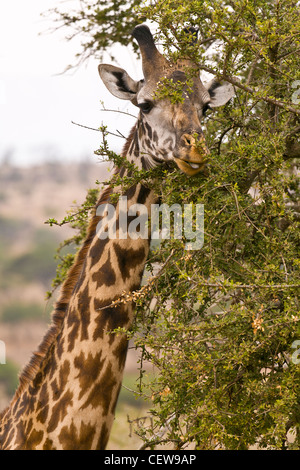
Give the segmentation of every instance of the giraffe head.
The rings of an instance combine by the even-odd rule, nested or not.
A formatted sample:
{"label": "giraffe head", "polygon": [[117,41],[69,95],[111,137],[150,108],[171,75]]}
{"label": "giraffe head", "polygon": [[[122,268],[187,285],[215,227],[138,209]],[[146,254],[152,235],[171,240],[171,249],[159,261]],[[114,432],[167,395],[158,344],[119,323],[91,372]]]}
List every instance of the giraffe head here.
{"label": "giraffe head", "polygon": [[[176,63],[170,63],[157,49],[152,35],[147,25],[139,25],[133,31],[133,36],[137,41],[141,51],[144,79],[137,81],[133,80],[124,69],[110,65],[104,64],[99,65],[99,74],[109,91],[118,98],[130,101],[140,109],[139,120],[140,124],[139,141],[140,155],[146,168],[150,168],[166,161],[175,161],[178,167],[188,175],[193,175],[204,169],[208,153],[201,125],[201,121],[207,109],[223,105],[234,95],[233,87],[229,84],[222,85],[214,79],[205,86],[200,79],[199,72],[193,76],[192,81],[187,85],[186,69],[194,65],[188,60],[181,60]],[[181,91],[181,100],[175,103],[169,98],[159,98],[157,92],[163,79],[170,81],[174,87]],[[195,39],[195,31],[191,30],[193,34]]]}

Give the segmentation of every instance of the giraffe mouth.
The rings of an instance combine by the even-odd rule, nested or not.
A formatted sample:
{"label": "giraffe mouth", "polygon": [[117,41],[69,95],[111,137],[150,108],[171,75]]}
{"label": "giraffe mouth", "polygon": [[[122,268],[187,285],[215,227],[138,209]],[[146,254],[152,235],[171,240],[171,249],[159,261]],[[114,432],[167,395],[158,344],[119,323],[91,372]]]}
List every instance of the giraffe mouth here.
{"label": "giraffe mouth", "polygon": [[192,176],[198,173],[203,170],[204,170],[205,166],[205,161],[201,160],[201,162],[195,162],[183,160],[179,158],[174,157],[175,162],[180,169],[186,174],[190,176]]}

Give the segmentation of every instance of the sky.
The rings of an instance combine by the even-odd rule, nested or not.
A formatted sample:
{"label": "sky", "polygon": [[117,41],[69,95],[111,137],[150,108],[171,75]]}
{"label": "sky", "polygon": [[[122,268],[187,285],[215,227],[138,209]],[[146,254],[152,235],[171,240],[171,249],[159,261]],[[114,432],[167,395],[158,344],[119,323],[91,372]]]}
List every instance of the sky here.
{"label": "sky", "polygon": [[[62,4],[64,9],[78,6],[79,0],[60,1],[56,0],[3,0],[0,4],[0,162],[5,159],[14,164],[25,166],[51,160],[69,162],[89,159],[93,163],[99,159],[93,154],[101,142],[100,133],[74,125],[72,121],[88,127],[97,128],[104,123],[112,133],[117,130],[126,135],[136,120],[122,114],[101,111],[103,101],[107,109],[119,109],[137,115],[136,109],[129,103],[111,96],[98,76],[98,62],[92,58],[88,63],[74,70],[62,73],[68,65],[76,63],[75,53],[80,52],[80,39],[66,41],[65,37],[69,32],[62,28],[57,32],[49,33],[49,28],[53,27],[53,21],[42,17],[40,14]],[[140,65],[128,48],[114,49],[115,65],[125,68],[135,80],[142,78]],[[119,152],[124,144],[123,139],[112,136],[108,138],[112,150]],[[107,55],[105,63],[112,63]]]}

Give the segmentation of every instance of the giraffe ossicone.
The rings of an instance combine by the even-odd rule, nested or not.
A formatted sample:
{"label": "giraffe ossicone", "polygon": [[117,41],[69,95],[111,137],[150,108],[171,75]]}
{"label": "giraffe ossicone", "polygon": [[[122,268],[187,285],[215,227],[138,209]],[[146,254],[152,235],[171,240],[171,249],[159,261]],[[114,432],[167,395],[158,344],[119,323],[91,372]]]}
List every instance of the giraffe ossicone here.
{"label": "giraffe ossicone", "polygon": [[[0,415],[0,450],[76,450],[105,449],[108,441],[121,385],[127,352],[128,341],[126,333],[115,333],[116,328],[128,330],[131,326],[134,318],[134,306],[131,299],[127,303],[116,302],[125,294],[139,290],[149,250],[150,238],[100,238],[97,233],[101,219],[99,206],[111,202],[111,195],[119,189],[111,187],[103,191],[97,203],[87,231],[87,236],[63,284],[52,318],[52,324],[31,360],[21,373],[17,390],[10,404]],[[234,92],[229,85],[219,85],[214,81],[205,88],[199,77],[195,75],[192,88],[185,88],[185,62],[170,64],[158,50],[148,26],[140,25],[134,29],[133,34],[140,47],[144,76],[143,80],[135,81],[121,68],[103,64],[99,66],[99,74],[107,87],[117,98],[129,100],[141,111],[123,149],[122,156],[140,168],[150,169],[167,161],[174,161],[183,172],[191,176],[203,170],[208,153],[200,123],[206,108],[225,104]],[[140,203],[150,212],[152,204],[157,204],[157,197],[151,187],[138,183],[124,192],[129,210]],[[164,76],[180,85],[184,98],[180,103],[172,103],[168,98],[154,99],[158,83]],[[115,169],[121,177],[126,175],[126,166]]]}

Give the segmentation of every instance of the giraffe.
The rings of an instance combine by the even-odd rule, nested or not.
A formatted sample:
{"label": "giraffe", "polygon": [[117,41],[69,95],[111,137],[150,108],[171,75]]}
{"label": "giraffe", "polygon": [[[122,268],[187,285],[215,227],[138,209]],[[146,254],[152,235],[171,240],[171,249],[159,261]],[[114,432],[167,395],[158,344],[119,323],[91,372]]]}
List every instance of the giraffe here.
{"label": "giraffe", "polygon": [[[109,202],[116,188],[105,188],[100,196],[88,228],[87,236],[63,285],[52,316],[52,323],[39,347],[19,377],[19,385],[10,404],[0,415],[0,450],[82,450],[105,449],[108,441],[123,375],[128,343],[127,334],[112,332],[119,327],[129,330],[134,318],[134,306],[132,302],[111,304],[125,292],[129,293],[139,289],[149,250],[150,238],[122,239],[100,238],[97,232],[102,216],[97,215],[99,207]],[[188,62],[170,63],[158,50],[149,28],[144,24],[135,27],[132,33],[140,48],[144,78],[139,81],[133,80],[126,71],[113,65],[103,64],[99,66],[100,77],[110,92],[118,98],[131,101],[140,110],[137,120],[124,146],[122,157],[140,168],[150,169],[167,161],[175,161],[179,169],[189,176],[193,176],[204,169],[208,151],[206,147],[200,122],[207,108],[225,104],[233,96],[230,87],[213,81],[205,87],[198,76],[194,77],[192,90],[184,89],[184,102],[173,104],[166,98],[153,99],[159,82],[164,76],[184,85],[186,78],[184,70]],[[125,192],[128,209],[137,203],[145,205],[149,209],[158,200],[151,187],[138,183]],[[131,171],[122,166],[114,171],[122,177]]]}

